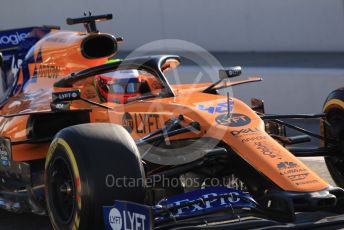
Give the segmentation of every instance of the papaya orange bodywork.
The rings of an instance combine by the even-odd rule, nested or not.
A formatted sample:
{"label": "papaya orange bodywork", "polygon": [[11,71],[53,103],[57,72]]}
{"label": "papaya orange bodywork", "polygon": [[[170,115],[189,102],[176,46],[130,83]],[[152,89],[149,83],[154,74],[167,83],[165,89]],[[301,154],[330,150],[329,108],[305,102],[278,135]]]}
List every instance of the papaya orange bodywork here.
{"label": "papaya orange bodywork", "polygon": [[[207,137],[219,140],[227,145],[258,171],[267,177],[282,189],[286,191],[307,192],[322,190],[330,186],[264,131],[264,123],[254,111],[238,99],[231,98],[234,104],[231,114],[240,114],[236,117],[225,117],[226,113],[215,111],[211,112],[199,109],[199,104],[206,107],[215,106],[220,103],[226,103],[227,98],[223,96],[203,93],[201,91],[208,87],[210,83],[193,85],[174,85],[175,97],[151,99],[142,101],[137,101],[125,104],[103,103],[114,108],[111,111],[79,101],[72,101],[70,109],[91,109],[90,116],[90,122],[109,122],[123,125],[123,119],[125,112],[133,117],[131,134],[134,139],[138,139],[159,128],[163,127],[167,120],[182,115],[186,118],[183,123],[187,124],[193,121],[199,122],[201,129],[200,133],[190,133],[177,135],[170,139],[202,138]],[[76,32],[60,31],[51,33],[36,44],[32,50],[35,61],[29,65],[30,76],[37,76],[27,82],[21,93],[10,98],[1,110],[1,115],[6,115],[27,112],[50,112],[51,92],[56,91],[63,91],[52,87],[55,81],[73,72],[105,63],[108,57],[93,59],[86,58],[81,54],[80,45],[87,34]],[[28,137],[27,123],[29,116],[25,115],[9,118],[0,118],[1,135],[10,138],[12,142],[25,141]],[[45,158],[49,144],[17,144],[12,147],[12,157],[14,161],[27,161]],[[86,80],[74,88],[79,88],[84,96],[100,103],[97,97],[91,81]],[[297,166],[294,172],[283,172],[276,166],[282,162],[294,162]],[[226,125],[226,123],[235,122],[241,119],[247,123],[235,127]],[[19,83],[23,79],[23,72],[19,73]],[[223,119],[218,123],[220,115]]]}

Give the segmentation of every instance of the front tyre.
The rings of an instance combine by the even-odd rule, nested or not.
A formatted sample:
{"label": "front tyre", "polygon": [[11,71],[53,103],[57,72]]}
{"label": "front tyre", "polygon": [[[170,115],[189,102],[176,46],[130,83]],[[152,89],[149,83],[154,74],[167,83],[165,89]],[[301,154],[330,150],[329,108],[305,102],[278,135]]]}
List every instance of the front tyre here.
{"label": "front tyre", "polygon": [[333,144],[325,142],[325,147],[336,147],[338,154],[329,157],[325,157],[325,161],[332,178],[338,186],[344,188],[344,88],[340,88],[332,92],[328,97],[325,103],[323,110],[326,114],[326,120],[322,124],[322,131],[324,136],[331,139],[336,142]]}
{"label": "front tyre", "polygon": [[[144,172],[138,150],[133,140],[126,130],[120,126],[108,124],[83,124],[66,128],[60,131],[56,136],[49,149],[46,160],[45,169],[46,173],[45,177],[46,197],[47,208],[52,225],[56,229],[99,229],[103,228],[102,205],[112,205],[115,200],[123,200],[143,203],[145,195],[144,180]],[[126,184],[124,178],[130,179],[136,183],[133,184]]]}

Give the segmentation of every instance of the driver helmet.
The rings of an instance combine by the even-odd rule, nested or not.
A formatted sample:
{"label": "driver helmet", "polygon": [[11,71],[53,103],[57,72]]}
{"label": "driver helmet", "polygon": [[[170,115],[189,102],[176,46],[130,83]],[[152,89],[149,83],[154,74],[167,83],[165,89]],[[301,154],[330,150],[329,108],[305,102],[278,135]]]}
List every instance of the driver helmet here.
{"label": "driver helmet", "polygon": [[141,96],[139,91],[140,81],[139,74],[138,70],[117,70],[115,71],[106,73],[99,75],[95,76],[95,86],[98,94],[102,102],[112,102],[116,103],[123,104],[127,103],[128,98]]}

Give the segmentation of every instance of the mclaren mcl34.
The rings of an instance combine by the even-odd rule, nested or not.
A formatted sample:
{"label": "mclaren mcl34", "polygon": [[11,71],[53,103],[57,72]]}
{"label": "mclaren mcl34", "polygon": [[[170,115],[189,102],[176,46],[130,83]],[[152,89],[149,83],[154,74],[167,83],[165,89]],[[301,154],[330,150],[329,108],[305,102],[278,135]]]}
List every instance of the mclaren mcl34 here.
{"label": "mclaren mcl34", "polygon": [[[265,114],[262,100],[253,99],[250,106],[235,98],[219,94],[219,90],[245,83],[259,81],[260,77],[252,77],[246,80],[227,81],[241,74],[241,67],[219,69],[217,82],[188,85],[170,84],[166,75],[180,64],[180,57],[173,55],[144,56],[122,60],[108,61],[117,52],[117,44],[124,39],[97,31],[96,22],[111,19],[112,15],[89,16],[67,19],[68,24],[84,24],[86,32],[65,31],[55,27],[34,27],[0,31],[1,68],[0,153],[0,207],[13,212],[31,212],[49,216],[54,229],[229,229],[287,227],[315,227],[343,224],[344,198],[344,138],[344,87],[333,91],[326,100],[322,112],[318,114],[287,114],[281,115]],[[299,156],[324,156],[329,170],[338,187],[333,187],[298,159]],[[287,122],[284,119],[319,119],[321,133],[314,133]],[[296,144],[307,142],[312,138],[320,139],[321,146],[303,149]],[[296,136],[286,136],[286,129],[293,129],[301,133]]]}

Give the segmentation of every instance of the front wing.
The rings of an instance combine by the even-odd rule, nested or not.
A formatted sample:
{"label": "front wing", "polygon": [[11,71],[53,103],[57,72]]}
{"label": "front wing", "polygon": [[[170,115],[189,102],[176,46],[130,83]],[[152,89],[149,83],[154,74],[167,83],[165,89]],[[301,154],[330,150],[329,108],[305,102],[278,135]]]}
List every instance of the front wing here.
{"label": "front wing", "polygon": [[159,202],[154,206],[149,206],[126,201],[117,200],[113,206],[104,206],[103,211],[104,225],[106,230],[149,229],[252,229],[269,229],[292,228],[312,228],[335,227],[337,228],[344,227],[344,215],[337,214],[335,210],[321,211],[314,210],[312,211],[295,213],[295,220],[287,222],[272,213],[268,213],[264,212],[250,195],[239,190],[223,187],[212,187],[201,189],[167,198]]}

